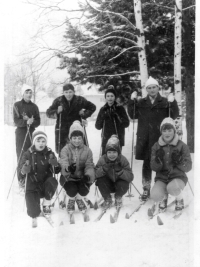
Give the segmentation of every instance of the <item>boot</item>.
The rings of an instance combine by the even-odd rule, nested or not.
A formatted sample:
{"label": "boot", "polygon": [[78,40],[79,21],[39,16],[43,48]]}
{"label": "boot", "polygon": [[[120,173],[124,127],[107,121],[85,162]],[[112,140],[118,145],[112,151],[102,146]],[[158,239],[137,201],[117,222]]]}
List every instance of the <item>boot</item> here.
{"label": "boot", "polygon": [[83,200],[81,199],[76,199],[76,202],[80,211],[83,212],[87,210],[87,208]]}
{"label": "boot", "polygon": [[165,195],[163,199],[159,204],[159,212],[163,212],[167,209],[168,195]]}
{"label": "boot", "polygon": [[112,205],[112,199],[113,198],[109,197],[105,199],[104,200],[104,201],[101,206],[103,210],[109,209]]}
{"label": "boot", "polygon": [[177,200],[176,198],[175,203],[175,211],[180,211],[184,209],[184,200],[183,199]]}
{"label": "boot", "polygon": [[147,200],[150,196],[150,188],[144,187],[143,188],[143,193],[140,197],[140,200],[143,201],[147,201]]}
{"label": "boot", "polygon": [[115,196],[115,205],[116,209],[123,207],[122,206],[122,197],[118,196]]}
{"label": "boot", "polygon": [[68,213],[73,213],[75,210],[75,199],[69,199],[67,206],[67,209]]}
{"label": "boot", "polygon": [[50,206],[43,206],[43,211],[44,215],[51,215],[51,211]]}

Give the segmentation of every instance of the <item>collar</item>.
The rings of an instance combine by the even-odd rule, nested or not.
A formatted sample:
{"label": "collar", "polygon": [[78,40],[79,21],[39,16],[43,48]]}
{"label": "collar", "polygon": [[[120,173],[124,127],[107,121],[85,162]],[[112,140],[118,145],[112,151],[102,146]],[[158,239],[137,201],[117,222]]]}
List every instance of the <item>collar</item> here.
{"label": "collar", "polygon": [[[154,103],[157,99],[157,101],[162,101],[162,98],[159,92],[158,93],[156,97],[155,96]],[[149,99],[151,102],[150,96],[148,95],[143,99],[147,101]]]}
{"label": "collar", "polygon": [[160,136],[158,142],[160,146],[164,146],[169,145],[176,146],[179,140],[179,138],[177,134],[178,133],[176,133],[172,141],[168,144],[163,140],[162,136]]}
{"label": "collar", "polygon": [[26,102],[22,97],[22,103],[27,104],[31,104],[32,103],[31,99],[29,102]]}
{"label": "collar", "polygon": [[84,147],[84,143],[83,143],[78,147],[74,146],[71,142],[70,140],[69,146],[73,149],[77,149],[75,148],[80,149]]}
{"label": "collar", "polygon": [[31,146],[29,149],[30,153],[32,153],[37,152],[45,155],[46,154],[50,151],[52,150],[48,147],[46,145],[45,148],[41,151],[36,150],[35,145]]}

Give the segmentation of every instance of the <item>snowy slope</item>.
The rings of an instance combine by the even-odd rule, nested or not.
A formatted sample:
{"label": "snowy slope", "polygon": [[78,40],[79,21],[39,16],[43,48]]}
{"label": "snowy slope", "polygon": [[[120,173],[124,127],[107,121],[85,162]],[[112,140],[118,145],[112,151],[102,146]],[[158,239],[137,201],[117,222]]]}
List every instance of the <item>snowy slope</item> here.
{"label": "snowy slope", "polygon": [[[51,227],[43,217],[38,218],[38,227],[34,229],[31,226],[31,218],[27,216],[23,196],[20,196],[16,176],[14,182],[9,198],[6,202],[5,237],[4,243],[5,251],[5,262],[4,266],[9,267],[33,267],[59,267],[63,266],[78,267],[98,267],[102,266],[117,267],[188,267],[193,266],[193,197],[188,185],[185,187],[185,204],[190,204],[179,219],[176,220],[172,219],[174,206],[165,213],[160,215],[164,223],[164,226],[159,226],[155,218],[149,221],[147,215],[147,210],[152,204],[151,200],[142,207],[139,212],[133,215],[129,220],[125,219],[126,212],[130,213],[139,203],[138,194],[133,187],[132,192],[135,196],[130,200],[125,196],[123,202],[124,206],[121,211],[117,224],[110,224],[110,214],[114,214],[114,208],[110,209],[99,222],[93,222],[101,210],[89,210],[90,222],[84,223],[82,215],[76,211],[75,216],[76,225],[70,225],[68,216],[66,210],[59,210],[57,201],[52,214],[52,218],[56,227]],[[6,197],[11,183],[16,165],[14,128],[9,126],[5,126],[6,151],[3,164],[6,168],[6,172],[4,178]],[[100,148],[100,131],[95,130],[94,123],[92,120],[87,128],[88,140],[94,156],[94,163],[98,160]],[[141,176],[142,161],[134,160],[134,184],[142,193]],[[123,154],[130,160],[131,156],[132,122],[130,126],[126,131],[126,146],[123,150]],[[54,127],[51,126],[47,127],[39,127],[40,130],[44,130],[48,136],[48,145],[54,150]],[[88,196],[93,203],[95,199],[94,192],[94,184]],[[193,186],[193,169],[188,175],[192,188]],[[136,124],[134,127],[136,133]],[[173,200],[172,197],[169,202]]]}

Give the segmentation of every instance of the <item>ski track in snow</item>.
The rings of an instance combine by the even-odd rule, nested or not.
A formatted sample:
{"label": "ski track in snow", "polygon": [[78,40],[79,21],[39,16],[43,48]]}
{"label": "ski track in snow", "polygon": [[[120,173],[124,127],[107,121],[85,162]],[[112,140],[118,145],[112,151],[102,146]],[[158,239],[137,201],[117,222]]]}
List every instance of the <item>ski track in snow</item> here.
{"label": "ski track in snow", "polygon": [[[57,200],[51,215],[55,225],[53,229],[44,217],[38,217],[38,228],[31,228],[31,218],[27,216],[24,201],[24,197],[20,195],[17,183],[17,177],[15,177],[14,183],[9,198],[5,203],[6,206],[4,239],[5,245],[5,267],[33,267],[42,267],[46,266],[51,267],[59,267],[63,266],[78,267],[100,267],[104,266],[115,267],[187,267],[193,266],[193,244],[193,197],[188,185],[185,187],[185,204],[190,203],[189,207],[185,210],[180,218],[176,220],[172,219],[173,215],[174,206],[159,216],[165,224],[161,226],[158,225],[156,215],[153,220],[148,220],[147,211],[152,204],[151,199],[137,212],[128,220],[124,218],[127,212],[130,214],[139,204],[138,194],[132,186],[132,192],[134,196],[131,200],[125,196],[123,202],[123,207],[120,212],[118,222],[114,224],[110,224],[110,214],[114,214],[115,208],[110,208],[99,222],[94,222],[101,210],[89,210],[90,221],[86,223],[83,222],[83,216],[78,212],[76,206],[75,219],[76,225],[69,225],[69,217],[66,211],[59,209]],[[5,125],[5,139],[10,141],[6,143],[7,149],[5,150],[4,164],[6,171],[6,176],[4,172],[5,195],[6,197],[11,183],[16,166],[15,143],[15,128],[10,126]],[[100,132],[95,129],[93,121],[90,121],[86,129],[90,146],[93,152],[95,165],[99,157],[100,145]],[[142,193],[141,178],[142,161],[135,161],[133,167],[134,179],[133,183]],[[132,122],[127,130],[126,128],[126,145],[121,152],[130,160],[131,156],[132,128]],[[42,130],[46,132],[48,136],[48,146],[54,150],[54,126],[40,126],[37,130]],[[93,185],[88,196],[90,200],[94,203],[95,198],[94,193],[95,186]],[[193,188],[193,170],[187,174]],[[168,204],[174,199],[170,197]],[[182,141],[186,140],[185,133]]]}

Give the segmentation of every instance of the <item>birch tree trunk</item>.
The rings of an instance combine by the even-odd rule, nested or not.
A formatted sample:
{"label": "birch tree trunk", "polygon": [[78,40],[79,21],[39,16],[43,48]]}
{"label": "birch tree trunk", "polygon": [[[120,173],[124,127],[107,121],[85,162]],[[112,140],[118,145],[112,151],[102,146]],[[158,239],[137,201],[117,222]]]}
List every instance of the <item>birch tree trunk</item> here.
{"label": "birch tree trunk", "polygon": [[133,2],[134,6],[134,10],[136,23],[136,27],[138,30],[139,31],[138,36],[138,42],[137,40],[138,45],[142,48],[140,52],[138,53],[139,61],[140,72],[141,82],[142,93],[142,97],[145,97],[147,93],[145,88],[145,84],[148,78],[147,62],[146,58],[145,47],[145,40],[143,26],[142,19],[141,0],[134,0]]}
{"label": "birch tree trunk", "polygon": [[177,101],[179,109],[179,113],[180,117],[179,118],[178,117],[176,122],[177,126],[177,132],[180,139],[182,136],[182,110],[181,101],[182,91],[181,72],[181,62],[182,42],[182,31],[181,33],[182,27],[182,0],[176,0],[175,3],[175,37],[174,35],[175,40],[174,45],[175,45],[174,50],[174,83],[175,93],[175,97]]}

